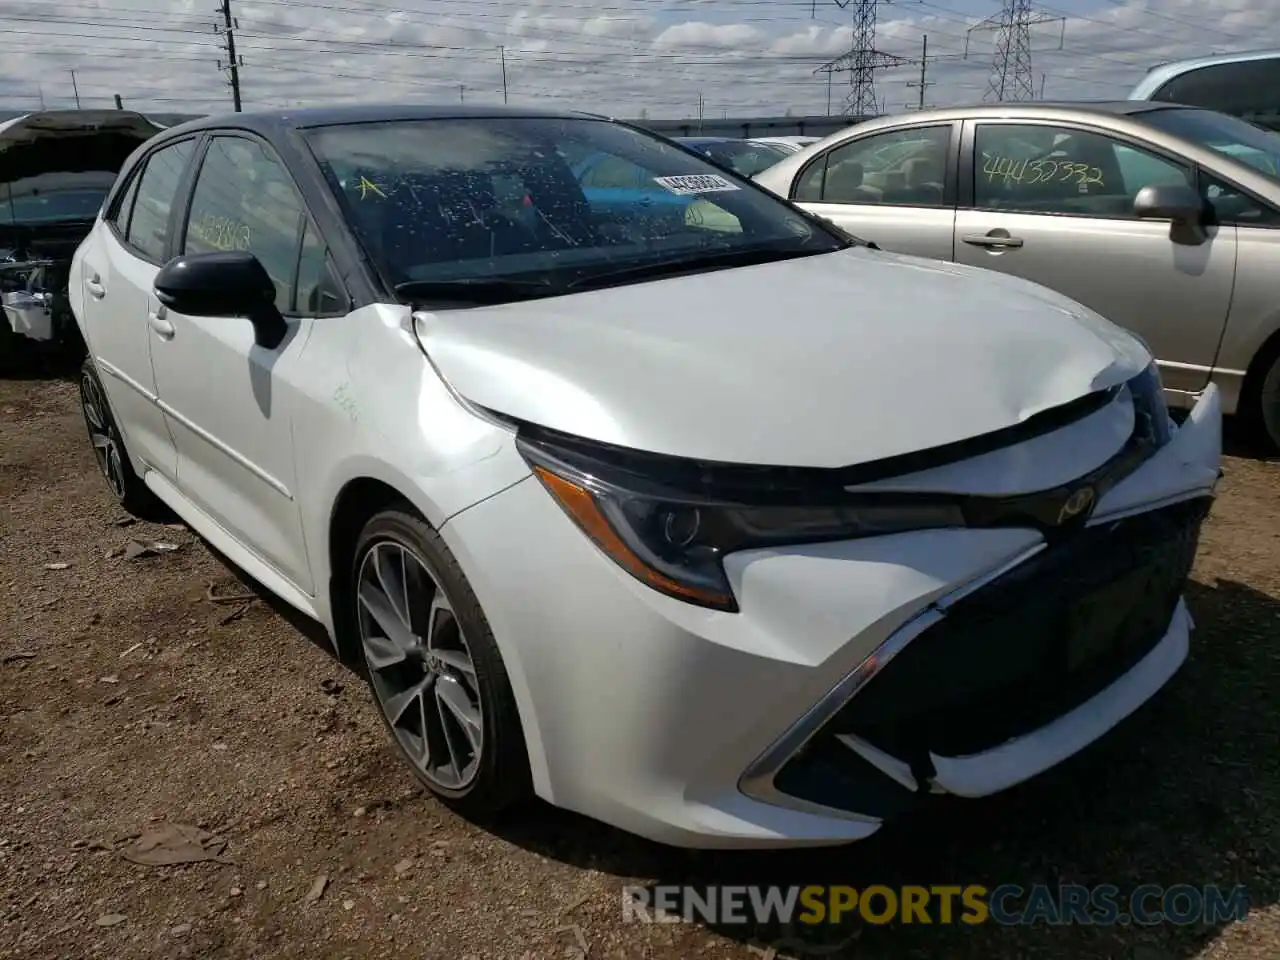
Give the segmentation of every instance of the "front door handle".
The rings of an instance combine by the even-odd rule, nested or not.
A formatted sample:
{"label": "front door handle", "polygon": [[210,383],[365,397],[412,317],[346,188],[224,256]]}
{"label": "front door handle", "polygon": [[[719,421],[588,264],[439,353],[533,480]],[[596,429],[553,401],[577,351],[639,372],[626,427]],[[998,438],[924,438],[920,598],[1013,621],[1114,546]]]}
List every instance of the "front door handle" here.
{"label": "front door handle", "polygon": [[164,306],[160,306],[156,310],[148,312],[148,324],[153,331],[164,340],[172,339],[176,331],[174,325],[166,318],[167,311]]}
{"label": "front door handle", "polygon": [[85,286],[89,293],[96,299],[101,299],[106,295],[106,290],[100,281],[99,276],[95,275],[85,280]]}
{"label": "front door handle", "polygon": [[1021,248],[1024,243],[1023,239],[1009,236],[973,235],[967,235],[962,238],[963,242],[972,245],[993,249],[1012,249]]}

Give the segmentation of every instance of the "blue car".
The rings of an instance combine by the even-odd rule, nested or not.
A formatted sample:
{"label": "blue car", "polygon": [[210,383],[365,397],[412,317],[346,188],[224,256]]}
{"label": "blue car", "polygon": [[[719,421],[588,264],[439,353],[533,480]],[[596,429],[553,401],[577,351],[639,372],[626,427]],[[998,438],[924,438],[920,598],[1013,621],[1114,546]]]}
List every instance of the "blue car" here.
{"label": "blue car", "polygon": [[634,217],[637,206],[653,208],[654,215],[683,219],[687,210],[696,197],[674,193],[658,185],[644,170],[618,157],[602,153],[588,155],[574,166],[573,171],[581,186],[588,202],[598,213],[607,214],[614,211]]}

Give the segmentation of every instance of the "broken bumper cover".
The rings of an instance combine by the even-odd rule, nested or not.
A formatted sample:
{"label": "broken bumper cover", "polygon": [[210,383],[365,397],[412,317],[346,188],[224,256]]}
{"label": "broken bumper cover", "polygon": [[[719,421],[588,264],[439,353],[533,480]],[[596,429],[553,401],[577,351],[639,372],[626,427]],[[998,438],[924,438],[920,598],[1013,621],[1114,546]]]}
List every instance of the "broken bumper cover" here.
{"label": "broken bumper cover", "polygon": [[[535,788],[544,799],[663,843],[702,848],[828,845],[866,838],[909,800],[935,790],[975,796],[1006,788],[1045,770],[1097,738],[1161,687],[1185,656],[1190,622],[1180,598],[1203,508],[1217,480],[1220,461],[1220,409],[1212,389],[1167,445],[1102,497],[1089,527],[1072,537],[1084,564],[1104,552],[1149,588],[1132,607],[1126,643],[1093,645],[1050,636],[1050,623],[1035,622],[1022,645],[1043,647],[1038,658],[1008,655],[1008,639],[980,627],[987,599],[1018,596],[1021,607],[1005,609],[1007,631],[1097,591],[1096,580],[1080,575],[1051,598],[1036,598],[1064,544],[1047,549],[1039,532],[1028,529],[945,529],[731,554],[724,564],[741,611],[728,613],[691,606],[647,589],[606,558],[569,521],[537,480],[530,478],[453,517],[442,529],[488,615],[520,710]],[[928,660],[910,656],[946,631],[976,649],[965,682],[943,697],[915,696],[911,739],[895,742],[850,712],[865,695],[884,703],[919,682]],[[1081,684],[1045,713],[1033,705],[966,715],[976,685],[1066,667],[1069,655]],[[1130,550],[1111,550],[1114,523],[1129,517]],[[1003,676],[987,676],[978,668],[1004,648]],[[518,526],[538,549],[513,550],[509,532]],[[838,771],[814,772],[833,752]],[[941,727],[952,739],[929,740]]]}
{"label": "broken bumper cover", "polygon": [[905,811],[931,792],[975,798],[1005,790],[1048,770],[1098,739],[1158,692],[1186,660],[1193,622],[1182,594],[1221,472],[1221,412],[1217,389],[1211,386],[1169,446],[1112,492],[1080,537],[1049,550],[1039,543],[1004,568],[935,602],[889,637],[743,779],[744,790],[765,799],[882,820]]}

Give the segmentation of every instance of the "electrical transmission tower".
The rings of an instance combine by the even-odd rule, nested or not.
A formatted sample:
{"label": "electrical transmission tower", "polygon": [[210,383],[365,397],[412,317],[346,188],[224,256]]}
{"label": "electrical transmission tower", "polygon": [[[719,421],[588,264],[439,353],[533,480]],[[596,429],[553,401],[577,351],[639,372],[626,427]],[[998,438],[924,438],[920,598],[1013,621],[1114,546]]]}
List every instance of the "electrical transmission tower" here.
{"label": "electrical transmission tower", "polygon": [[983,99],[1001,101],[1026,101],[1036,99],[1032,61],[1031,27],[1051,23],[1062,23],[1062,31],[1058,49],[1062,49],[1065,32],[1065,17],[1035,11],[1030,0],[1002,0],[1002,10],[976,24],[966,32],[965,58],[968,54],[969,38],[974,31],[996,31],[996,37],[991,76]]}
{"label": "electrical transmission tower", "polygon": [[911,60],[882,52],[876,49],[877,4],[886,0],[832,0],[841,9],[852,8],[854,16],[851,47],[849,52],[822,65],[814,73],[827,73],[829,82],[832,73],[850,73],[850,88],[843,113],[852,119],[877,115],[880,111],[875,92],[874,77],[876,70],[908,65]]}

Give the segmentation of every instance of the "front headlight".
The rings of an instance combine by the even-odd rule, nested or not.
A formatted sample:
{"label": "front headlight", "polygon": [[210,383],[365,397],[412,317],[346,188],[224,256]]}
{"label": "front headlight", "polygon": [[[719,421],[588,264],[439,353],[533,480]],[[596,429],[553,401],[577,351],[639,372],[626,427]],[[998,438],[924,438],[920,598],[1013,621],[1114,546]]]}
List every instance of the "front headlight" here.
{"label": "front headlight", "polygon": [[1162,382],[1158,364],[1153,360],[1143,372],[1129,380],[1128,386],[1134,402],[1136,415],[1147,420],[1155,445],[1155,450],[1161,448],[1170,441],[1176,429],[1164,396]]}
{"label": "front headlight", "polygon": [[683,601],[733,613],[739,609],[724,570],[723,557],[737,550],[859,538],[913,530],[964,526],[964,517],[958,504],[917,497],[878,497],[874,503],[797,505],[741,504],[690,495],[624,472],[580,462],[553,447],[521,439],[517,445],[540,481],[575,524],[611,559],[632,576],[656,590]]}

